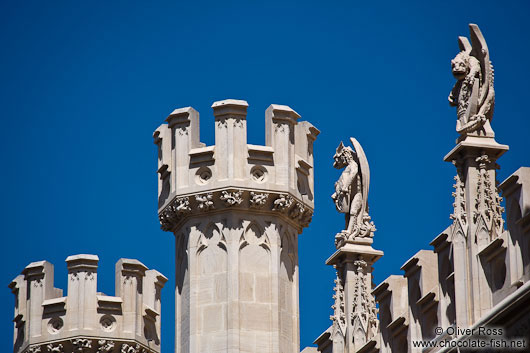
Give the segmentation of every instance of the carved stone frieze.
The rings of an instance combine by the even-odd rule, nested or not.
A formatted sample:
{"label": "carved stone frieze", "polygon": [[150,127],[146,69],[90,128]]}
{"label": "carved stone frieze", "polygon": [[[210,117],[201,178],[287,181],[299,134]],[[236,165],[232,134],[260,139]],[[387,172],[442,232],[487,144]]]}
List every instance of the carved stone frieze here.
{"label": "carved stone frieze", "polygon": [[295,206],[291,208],[290,212],[289,213],[289,217],[293,219],[299,219],[304,214],[305,210],[305,208],[303,204],[299,202],[296,202]]}
{"label": "carved stone frieze", "polygon": [[260,209],[264,207],[268,199],[269,195],[268,193],[250,192],[250,195],[249,204],[251,208]]}
{"label": "carved stone frieze", "polygon": [[159,217],[162,230],[170,230],[171,224],[173,223],[181,217],[191,211],[189,197],[179,197],[164,209],[162,213],[160,213]]}
{"label": "carved stone frieze", "polygon": [[120,352],[123,353],[141,353],[141,348],[139,344],[134,345],[125,343],[123,344],[122,344]]}
{"label": "carved stone frieze", "polygon": [[27,352],[30,353],[41,353],[42,351],[41,346],[39,345],[35,346],[32,346],[28,348]]}
{"label": "carved stone frieze", "polygon": [[115,346],[115,345],[114,341],[108,340],[99,340],[98,343],[98,348],[97,353],[109,353],[113,351]]}
{"label": "carved stone frieze", "polygon": [[205,194],[197,195],[196,194],[195,199],[197,203],[197,207],[199,211],[207,211],[213,209],[214,209],[213,197],[213,193],[207,193]]}
{"label": "carved stone frieze", "polygon": [[294,200],[290,195],[284,194],[282,194],[274,201],[272,210],[284,213],[288,212],[289,208],[293,205]]}
{"label": "carved stone frieze", "polygon": [[78,338],[80,339],[75,339],[71,341],[73,349],[73,352],[77,352],[81,353],[85,352],[89,352],[92,347],[91,342],[91,340],[82,338]]}
{"label": "carved stone frieze", "polygon": [[48,352],[53,353],[64,353],[64,349],[62,344],[58,343],[60,344],[48,344],[47,347]]}
{"label": "carved stone frieze", "polygon": [[159,214],[159,218],[162,230],[167,231],[172,231],[176,225],[186,218],[193,215],[213,210],[218,211],[230,208],[247,208],[250,210],[258,210],[262,211],[280,213],[302,227],[308,226],[311,221],[314,210],[304,203],[287,193],[278,193],[255,191],[247,191],[239,189],[228,189],[214,192],[202,193],[197,195],[180,197],[169,203]]}
{"label": "carved stone frieze", "polygon": [[241,204],[243,201],[242,194],[244,193],[240,190],[235,190],[237,191],[222,191],[221,194],[220,198],[225,204],[225,205],[229,207]]}

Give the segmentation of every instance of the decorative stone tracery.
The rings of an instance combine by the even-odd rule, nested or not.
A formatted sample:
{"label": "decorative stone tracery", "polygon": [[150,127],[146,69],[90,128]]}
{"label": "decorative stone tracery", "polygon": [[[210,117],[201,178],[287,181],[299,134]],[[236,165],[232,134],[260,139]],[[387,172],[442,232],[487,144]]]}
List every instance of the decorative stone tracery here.
{"label": "decorative stone tracery", "polygon": [[189,196],[176,198],[173,202],[169,203],[159,215],[160,224],[162,229],[167,231],[172,229],[178,224],[188,217],[212,210],[216,210],[220,211],[224,209],[239,207],[271,212],[277,212],[285,215],[299,225],[305,228],[312,220],[313,210],[303,203],[297,200],[288,194],[271,192],[247,191],[240,189],[228,189],[217,192],[204,193],[195,196],[193,202]]}

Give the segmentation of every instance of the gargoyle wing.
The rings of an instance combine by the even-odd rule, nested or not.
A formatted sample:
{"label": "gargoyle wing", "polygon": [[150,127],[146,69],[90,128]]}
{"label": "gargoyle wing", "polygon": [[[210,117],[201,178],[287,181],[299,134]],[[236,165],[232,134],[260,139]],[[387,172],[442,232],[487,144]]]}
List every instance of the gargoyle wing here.
{"label": "gargoyle wing", "polygon": [[[472,47],[471,52],[471,56],[475,57],[479,61],[481,69],[482,81],[479,99],[479,113],[483,114],[490,120],[491,120],[493,113],[494,94],[493,85],[493,71],[491,63],[487,44],[479,28],[476,24],[469,24],[470,32],[470,36]],[[491,106],[484,106],[485,103]]]}
{"label": "gargoyle wing", "polygon": [[367,202],[369,188],[370,176],[370,172],[368,162],[366,156],[362,147],[358,141],[352,137],[350,139],[353,146],[356,152],[358,158],[361,177],[363,202],[361,211],[359,216],[361,217],[365,215],[363,214],[368,211],[368,207]]}
{"label": "gargoyle wing", "polygon": [[472,47],[467,38],[462,36],[459,36],[458,38],[458,42],[460,50],[465,52],[468,54],[470,54],[472,49]]}

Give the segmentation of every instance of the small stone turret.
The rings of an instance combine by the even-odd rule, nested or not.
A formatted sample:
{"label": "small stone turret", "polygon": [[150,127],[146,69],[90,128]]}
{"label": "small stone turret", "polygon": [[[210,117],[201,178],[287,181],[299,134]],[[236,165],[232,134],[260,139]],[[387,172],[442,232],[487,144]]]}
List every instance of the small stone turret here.
{"label": "small stone turret", "polygon": [[159,200],[159,216],[162,229],[173,232],[176,237],[176,352],[271,352],[299,353],[298,270],[297,236],[310,222],[314,207],[313,170],[313,143],[320,132],[308,122],[298,122],[300,116],[288,106],[272,105],[265,112],[265,146],[247,144],[246,117],[248,105],[246,101],[229,99],[212,104],[215,126],[215,146],[206,146],[199,141],[199,113],[190,107],[174,110],[153,135],[158,146]]}
{"label": "small stone turret", "polygon": [[46,261],[35,262],[28,265],[9,285],[15,296],[14,341],[14,353],[25,352],[63,352],[102,352],[149,353],[160,352],[160,338],[161,290],[168,279],[155,270],[148,270],[140,261],[128,259],[120,259],[116,266],[116,296],[110,296],[97,292],[97,279],[98,257],[94,255],[76,255],[66,258],[68,270],[68,285],[67,296],[63,296],[63,291],[54,287],[54,272],[53,265]]}

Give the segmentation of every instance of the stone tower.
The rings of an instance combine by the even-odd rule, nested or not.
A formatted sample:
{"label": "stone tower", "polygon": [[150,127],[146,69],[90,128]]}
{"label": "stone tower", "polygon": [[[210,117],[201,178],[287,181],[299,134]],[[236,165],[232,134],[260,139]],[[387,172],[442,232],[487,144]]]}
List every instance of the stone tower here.
{"label": "stone tower", "polygon": [[109,296],[97,291],[97,272],[99,258],[95,255],[82,255],[68,256],[66,260],[68,271],[68,286],[67,295],[63,297],[63,290],[54,287],[54,266],[46,261],[32,262],[9,285],[15,297],[14,340],[14,353],[69,353],[73,352],[96,353],[110,353],[114,352],[133,353],[159,353],[161,344],[161,290],[168,279],[156,270],[150,270],[136,259],[120,259],[116,265],[116,296]]}
{"label": "stone tower", "polygon": [[265,112],[265,146],[247,145],[246,116],[248,104],[241,100],[223,100],[212,105],[215,122],[215,146],[206,146],[199,140],[199,113],[191,107],[175,109],[153,135],[158,146],[159,200],[159,216],[162,229],[175,234],[176,276],[176,300],[175,332],[176,352],[270,352],[299,353],[298,270],[297,237],[311,220],[314,207],[313,168],[313,143],[320,132],[308,122],[297,120],[301,117],[288,106],[272,105]]}

